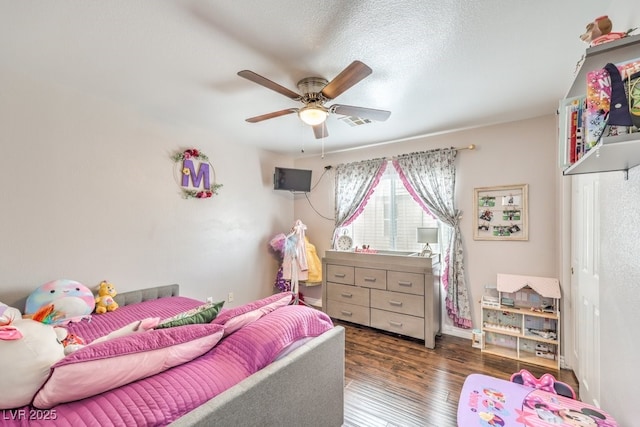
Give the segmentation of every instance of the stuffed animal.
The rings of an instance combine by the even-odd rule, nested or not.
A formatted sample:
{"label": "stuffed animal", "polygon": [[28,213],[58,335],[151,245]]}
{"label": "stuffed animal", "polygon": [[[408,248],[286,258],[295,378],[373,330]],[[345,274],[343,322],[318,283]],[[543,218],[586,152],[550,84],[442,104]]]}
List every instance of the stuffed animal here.
{"label": "stuffed animal", "polygon": [[108,311],[112,311],[116,310],[119,306],[114,298],[117,294],[114,286],[110,283],[105,280],[100,283],[98,289],[98,297],[95,298],[96,307],[95,311],[98,315],[104,313]]}
{"label": "stuffed animal", "polygon": [[0,394],[0,410],[20,407],[29,404],[34,396],[50,375],[50,367],[65,357],[64,348],[60,341],[66,336],[66,329],[54,327],[31,319],[24,319],[18,310],[0,303],[0,347],[0,366],[2,366],[2,387],[4,392]]}
{"label": "stuffed animal", "polygon": [[612,23],[610,19],[606,15],[598,17],[591,23],[587,24],[586,28],[586,32],[580,36],[581,40],[590,43],[599,37],[606,35],[610,33],[612,29]]}
{"label": "stuffed animal", "polygon": [[76,335],[68,332],[66,328],[43,323],[29,318],[24,318],[18,309],[0,303],[0,364],[2,376],[0,399],[0,411],[8,409],[18,408],[30,404],[51,373],[51,367],[57,363],[70,353],[84,347],[132,334],[145,332],[154,328],[159,322],[161,318],[149,318],[133,322],[85,345],[84,340]]}
{"label": "stuffed animal", "polygon": [[56,329],[62,329],[62,331],[59,331],[58,335],[63,337],[60,341],[64,348],[64,354],[67,355],[84,347],[85,343],[84,339],[75,334],[67,332],[65,328],[56,327]]}
{"label": "stuffed animal", "polygon": [[90,317],[95,305],[94,295],[90,289],[76,281],[64,279],[60,279],[46,283],[38,288],[29,295],[26,301],[25,313],[25,317],[34,319],[43,323],[54,325],[62,324]]}
{"label": "stuffed animal", "polygon": [[612,22],[607,15],[597,17],[597,18],[586,26],[586,32],[580,36],[581,40],[589,44],[590,47],[616,40],[629,36],[629,35],[638,28],[632,28],[625,32],[612,32]]}

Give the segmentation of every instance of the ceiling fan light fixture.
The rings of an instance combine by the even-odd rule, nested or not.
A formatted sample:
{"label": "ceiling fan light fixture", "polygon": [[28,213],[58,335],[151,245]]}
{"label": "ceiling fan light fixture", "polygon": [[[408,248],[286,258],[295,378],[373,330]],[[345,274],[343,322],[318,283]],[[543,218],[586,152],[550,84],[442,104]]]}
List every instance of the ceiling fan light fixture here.
{"label": "ceiling fan light fixture", "polygon": [[328,115],[328,110],[320,105],[310,104],[298,110],[298,115],[303,122],[311,126],[315,126],[320,124],[324,122]]}

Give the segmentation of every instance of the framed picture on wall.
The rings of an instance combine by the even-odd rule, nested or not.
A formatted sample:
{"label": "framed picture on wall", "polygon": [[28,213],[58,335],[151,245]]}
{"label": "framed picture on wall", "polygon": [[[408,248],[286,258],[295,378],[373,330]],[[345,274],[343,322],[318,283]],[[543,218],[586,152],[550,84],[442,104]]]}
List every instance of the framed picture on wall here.
{"label": "framed picture on wall", "polygon": [[473,224],[474,230],[473,234],[474,240],[528,240],[528,184],[474,188],[474,219]]}

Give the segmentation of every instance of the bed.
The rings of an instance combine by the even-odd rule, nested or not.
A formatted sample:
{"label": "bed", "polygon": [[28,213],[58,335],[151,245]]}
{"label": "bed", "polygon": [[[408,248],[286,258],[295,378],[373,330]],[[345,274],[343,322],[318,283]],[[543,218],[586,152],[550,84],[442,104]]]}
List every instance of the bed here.
{"label": "bed", "polygon": [[[52,421],[61,426],[103,425],[242,426],[341,426],[343,421],[344,355],[344,328],[333,325],[325,314],[312,308],[295,305],[281,305],[274,309],[256,309],[258,302],[220,312],[218,319],[225,319],[223,325],[189,325],[150,332],[173,334],[187,330],[196,332],[201,341],[210,339],[204,329],[213,330],[220,338],[200,356],[147,377],[80,400],[56,404],[49,401],[49,409],[40,394],[56,395],[60,391],[52,385],[69,364],[59,362],[53,367],[51,375],[34,400],[34,405],[1,411],[0,425],[51,425]],[[138,291],[122,293],[115,298],[120,307],[113,312],[92,316],[91,321],[68,324],[68,330],[90,341],[127,325],[131,320],[154,316],[164,319],[198,307],[203,302],[180,296],[178,285],[168,285]],[[262,313],[245,322],[233,322],[257,311]],[[99,360],[100,366],[112,366],[109,358]],[[154,363],[143,362],[136,365],[143,370]],[[75,387],[68,387],[68,376],[63,391],[72,393]],[[146,332],[135,337],[152,337]],[[65,357],[80,355],[82,350]]]}

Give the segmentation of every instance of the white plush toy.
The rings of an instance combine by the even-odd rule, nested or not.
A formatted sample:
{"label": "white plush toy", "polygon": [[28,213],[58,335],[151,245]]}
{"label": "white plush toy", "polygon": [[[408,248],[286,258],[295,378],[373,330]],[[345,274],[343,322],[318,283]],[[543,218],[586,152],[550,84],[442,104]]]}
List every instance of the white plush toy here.
{"label": "white plush toy", "polygon": [[19,310],[0,303],[0,364],[3,368],[2,381],[4,392],[0,394],[0,410],[16,408],[29,404],[38,390],[47,379],[50,373],[50,367],[65,356],[61,340],[66,334],[66,329],[57,328],[29,319],[23,319]]}
{"label": "white plush toy", "polygon": [[[70,353],[84,346],[84,342],[81,338],[68,333],[67,329],[24,318],[19,310],[0,303],[0,365],[2,369],[1,383],[3,391],[0,395],[0,410],[18,408],[30,404],[36,394],[49,377],[51,371],[51,367]],[[89,345],[136,333],[141,333],[154,328],[159,322],[161,318],[148,318],[134,322],[93,341]]]}

